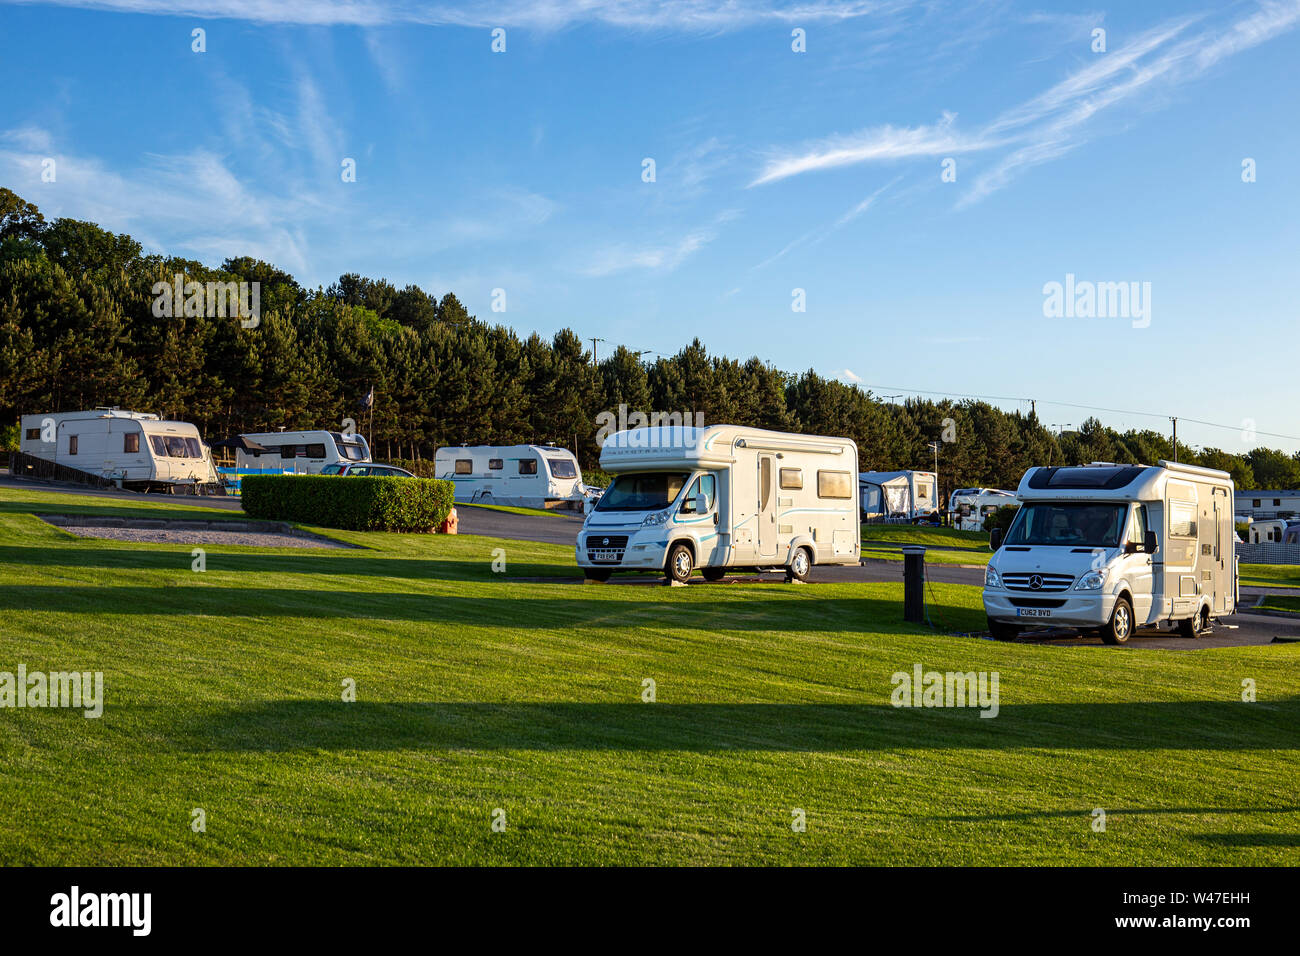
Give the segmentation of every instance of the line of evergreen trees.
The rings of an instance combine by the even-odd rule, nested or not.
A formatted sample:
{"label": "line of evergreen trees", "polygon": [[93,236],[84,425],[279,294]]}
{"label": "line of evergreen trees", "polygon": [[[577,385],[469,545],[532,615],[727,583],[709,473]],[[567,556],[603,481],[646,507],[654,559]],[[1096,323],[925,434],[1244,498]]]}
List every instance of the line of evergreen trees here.
{"label": "line of evergreen trees", "polygon": [[[597,463],[597,414],[625,405],[632,410],[701,413],[706,423],[729,422],[782,430],[852,437],[860,445],[862,469],[933,468],[931,442],[940,441],[939,468],[943,491],[964,486],[1015,487],[1026,467],[1091,461],[1148,462],[1173,456],[1168,436],[1146,430],[1118,433],[1089,418],[1077,431],[1057,437],[1031,414],[1003,411],[986,403],[914,400],[895,405],[811,370],[793,375],[758,360],[711,356],[697,339],[675,355],[649,362],[621,345],[596,365],[577,333],[567,328],[548,340],[477,320],[450,292],[438,299],[413,284],[399,289],[387,281],[347,273],[326,289],[305,290],[292,276],[270,264],[247,257],[226,259],[217,269],[183,258],[144,255],[137,240],[65,217],[48,223],[35,205],[0,187],[0,436],[4,447],[17,448],[19,415],[116,405],[191,421],[211,440],[243,431],[339,427],[346,416],[361,420],[356,400],[374,386],[373,441],[377,457],[425,460],[442,444],[548,442],[571,447],[585,467]],[[154,314],[154,286],[177,275],[199,282],[260,282],[260,322],[247,329],[235,318]],[[1195,452],[1179,443],[1178,459],[1229,470],[1240,488],[1300,487],[1300,458],[1263,447],[1241,456],[1214,449]]]}

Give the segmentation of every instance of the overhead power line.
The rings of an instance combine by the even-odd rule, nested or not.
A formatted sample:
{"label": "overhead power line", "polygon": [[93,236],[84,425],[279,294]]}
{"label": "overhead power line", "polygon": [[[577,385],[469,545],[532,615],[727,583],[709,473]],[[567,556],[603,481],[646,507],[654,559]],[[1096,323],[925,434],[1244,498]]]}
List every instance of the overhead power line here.
{"label": "overhead power line", "polygon": [[[1032,399],[1027,397],[997,396],[941,391],[913,389],[900,386],[870,385],[863,383],[859,387],[880,391],[890,390],[916,395],[931,395],[952,398],[964,398],[987,401],[1002,401],[1036,403],[1109,414],[1140,416],[1167,420],[1176,417],[1181,421],[1240,433],[1247,430],[1239,425],[1230,425],[1182,416],[1173,416],[1167,414],[1112,408],[1044,399]],[[1250,429],[1254,435],[1300,442],[1300,436]]]}

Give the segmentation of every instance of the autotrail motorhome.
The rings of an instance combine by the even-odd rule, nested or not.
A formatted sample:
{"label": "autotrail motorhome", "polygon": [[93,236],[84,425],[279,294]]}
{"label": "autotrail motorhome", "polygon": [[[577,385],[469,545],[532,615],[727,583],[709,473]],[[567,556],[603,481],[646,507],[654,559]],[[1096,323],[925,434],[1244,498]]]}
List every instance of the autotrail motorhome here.
{"label": "autotrail motorhome", "polygon": [[240,436],[262,447],[263,451],[246,451],[242,448],[236,449],[236,469],[241,475],[261,471],[276,472],[287,471],[318,475],[328,466],[343,463],[367,462],[371,461],[371,453],[365,438],[359,434],[347,434],[322,430],[306,430],[263,433],[247,433]]}
{"label": "autotrail motorhome", "polygon": [[438,478],[452,481],[455,486],[455,500],[462,502],[485,502],[537,508],[571,505],[580,508],[590,495],[582,481],[577,459],[569,450],[552,445],[516,445],[512,446],[462,446],[439,448],[435,454],[435,473]]}
{"label": "autotrail motorhome", "polygon": [[1056,625],[1097,631],[1107,644],[1125,643],[1138,626],[1177,626],[1186,637],[1196,637],[1217,617],[1235,612],[1237,580],[1232,479],[1226,472],[1162,461],[1156,467],[1095,463],[1088,466],[1031,468],[1023,477],[1016,495],[1023,504],[1004,538],[995,530],[990,541],[996,552],[988,564],[983,599],[993,637],[1010,637],[1025,625]]}
{"label": "autotrail motorhome", "polygon": [[714,425],[703,428],[672,426],[640,428],[616,432],[604,441],[599,465],[615,479],[586,518],[576,544],[576,559],[588,579],[604,581],[616,570],[663,572],[669,580],[684,583],[698,567],[707,581],[716,581],[735,568],[784,570],[788,579],[804,580],[814,565],[857,565],[860,537],[857,495],[857,448],[852,440],[775,432],[728,425]]}
{"label": "autotrail motorhome", "polygon": [[948,500],[948,512],[951,527],[961,530],[983,530],[986,518],[995,513],[999,508],[1018,504],[1014,492],[987,488],[966,488],[953,491]]}
{"label": "autotrail motorhome", "polygon": [[102,408],[86,411],[21,416],[20,452],[114,481],[128,489],[203,492],[217,489],[217,478],[208,448],[203,444],[197,427],[187,422],[161,420],[158,415],[111,408]]}
{"label": "autotrail motorhome", "polygon": [[860,474],[858,478],[863,518],[868,521],[909,522],[938,510],[936,475],[932,472],[914,471],[868,471]]}

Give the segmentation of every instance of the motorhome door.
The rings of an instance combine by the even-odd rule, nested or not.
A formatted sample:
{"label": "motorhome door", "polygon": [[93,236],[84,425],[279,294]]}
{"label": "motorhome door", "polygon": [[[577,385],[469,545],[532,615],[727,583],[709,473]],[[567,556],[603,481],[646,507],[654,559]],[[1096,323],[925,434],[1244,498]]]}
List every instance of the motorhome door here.
{"label": "motorhome door", "polygon": [[758,557],[775,557],[777,549],[776,511],[774,489],[775,472],[773,455],[760,455],[758,459]]}

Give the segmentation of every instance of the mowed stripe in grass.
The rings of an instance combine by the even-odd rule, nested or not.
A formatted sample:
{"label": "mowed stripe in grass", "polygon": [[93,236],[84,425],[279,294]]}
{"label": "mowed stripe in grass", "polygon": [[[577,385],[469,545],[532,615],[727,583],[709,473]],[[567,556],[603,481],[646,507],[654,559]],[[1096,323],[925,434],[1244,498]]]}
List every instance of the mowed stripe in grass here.
{"label": "mowed stripe in grass", "polygon": [[[1294,646],[1184,652],[994,644],[902,624],[899,584],[652,586],[582,586],[568,548],[468,537],[332,533],[366,550],[305,552],[206,547],[206,573],[191,572],[190,547],[78,540],[21,513],[54,509],[45,495],[0,491],[0,670],[103,670],[107,703],[100,720],[55,710],[0,710],[0,861],[8,863],[512,863],[1295,863],[1299,852],[1300,659]],[[970,709],[897,709],[888,705],[894,672],[930,669],[1000,672],[1000,715],[989,720]],[[978,588],[934,585],[940,619],[955,629],[975,629],[981,620]],[[207,833],[190,830],[193,808],[207,811]],[[1106,833],[1090,828],[1095,807],[1108,811]],[[1241,702],[1241,681],[1257,686],[1258,703]],[[505,574],[491,571],[494,549],[505,548]],[[356,681],[356,703],[341,701],[344,679]],[[495,808],[506,811],[505,833],[490,830]],[[791,830],[793,810],[807,813],[807,832]],[[656,702],[643,703],[644,680],[655,681]]]}

